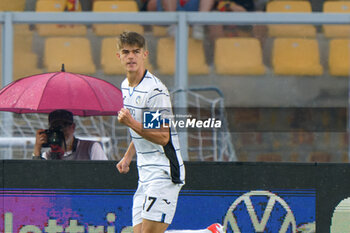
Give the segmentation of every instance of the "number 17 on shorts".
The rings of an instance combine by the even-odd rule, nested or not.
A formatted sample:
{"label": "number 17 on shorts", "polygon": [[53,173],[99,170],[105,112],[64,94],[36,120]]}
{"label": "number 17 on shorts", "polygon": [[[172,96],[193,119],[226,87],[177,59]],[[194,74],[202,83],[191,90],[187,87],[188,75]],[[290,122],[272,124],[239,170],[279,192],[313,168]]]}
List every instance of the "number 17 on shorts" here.
{"label": "number 17 on shorts", "polygon": [[144,195],[142,192],[143,188],[139,186],[136,192],[134,197],[133,218],[133,224],[134,226],[142,222],[142,218],[143,219],[171,224],[173,218],[176,210],[177,201],[179,193],[181,186],[176,184],[171,183],[168,187],[161,189],[156,190],[152,188],[147,190]]}

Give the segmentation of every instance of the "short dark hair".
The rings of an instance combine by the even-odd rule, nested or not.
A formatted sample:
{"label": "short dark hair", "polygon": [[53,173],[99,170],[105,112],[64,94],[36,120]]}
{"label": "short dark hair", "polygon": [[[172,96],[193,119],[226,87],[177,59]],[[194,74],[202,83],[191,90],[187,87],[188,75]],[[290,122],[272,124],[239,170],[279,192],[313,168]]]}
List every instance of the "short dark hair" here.
{"label": "short dark hair", "polygon": [[138,33],[134,32],[124,32],[118,36],[117,41],[117,48],[118,50],[122,48],[125,44],[126,45],[136,46],[140,48],[146,49],[146,42],[144,37]]}
{"label": "short dark hair", "polygon": [[48,118],[49,124],[50,125],[57,121],[62,121],[71,124],[73,123],[73,116],[72,112],[63,109],[59,109],[50,113]]}

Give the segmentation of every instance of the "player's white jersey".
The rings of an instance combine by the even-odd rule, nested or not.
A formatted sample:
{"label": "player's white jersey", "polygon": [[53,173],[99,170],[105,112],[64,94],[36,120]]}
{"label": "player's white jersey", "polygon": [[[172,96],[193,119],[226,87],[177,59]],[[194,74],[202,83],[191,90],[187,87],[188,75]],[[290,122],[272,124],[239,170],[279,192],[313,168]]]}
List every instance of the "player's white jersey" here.
{"label": "player's white jersey", "polygon": [[[170,179],[175,183],[184,183],[185,173],[183,161],[181,156],[178,136],[176,131],[172,128],[170,131],[170,142],[164,147],[158,144],[153,143],[143,138],[130,128],[130,132],[137,154],[137,163],[139,174],[139,182],[145,182],[157,179]],[[168,118],[172,117],[171,103],[169,93],[166,87],[159,79],[149,72],[146,71],[142,80],[136,87],[130,87],[127,78],[122,82],[121,87],[123,96],[124,108],[127,108],[130,112],[134,119],[142,123],[144,122],[144,111],[150,111],[154,112],[158,111],[161,115],[161,119],[171,120]]]}

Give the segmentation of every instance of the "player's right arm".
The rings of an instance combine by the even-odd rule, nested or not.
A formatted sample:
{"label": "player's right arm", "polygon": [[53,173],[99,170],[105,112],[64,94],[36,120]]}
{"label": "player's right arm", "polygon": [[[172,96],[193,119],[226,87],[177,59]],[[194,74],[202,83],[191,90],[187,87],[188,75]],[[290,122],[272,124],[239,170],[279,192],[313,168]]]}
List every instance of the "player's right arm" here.
{"label": "player's right arm", "polygon": [[134,119],[130,113],[128,109],[123,108],[119,111],[118,116],[118,121],[123,124],[129,127],[133,130],[139,135],[150,142],[164,146],[169,142],[170,136],[169,130],[170,129],[161,127],[160,129],[150,129],[144,130],[142,123]]}
{"label": "player's right arm", "polygon": [[119,172],[124,174],[128,172],[129,170],[129,166],[132,160],[136,153],[136,150],[134,145],[133,142],[131,142],[125,154],[121,160],[120,160],[116,166]]}

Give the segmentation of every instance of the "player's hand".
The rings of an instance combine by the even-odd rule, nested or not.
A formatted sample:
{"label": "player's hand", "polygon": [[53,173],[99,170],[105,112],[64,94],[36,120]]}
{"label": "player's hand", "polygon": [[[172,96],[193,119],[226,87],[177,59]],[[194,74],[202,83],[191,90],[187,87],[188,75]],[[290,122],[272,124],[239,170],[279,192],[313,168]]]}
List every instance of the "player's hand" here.
{"label": "player's hand", "polygon": [[128,109],[122,108],[118,113],[118,121],[123,124],[129,126],[131,123],[133,119],[133,118]]}
{"label": "player's hand", "polygon": [[129,172],[129,163],[123,158],[124,159],[120,160],[116,166],[117,170],[118,168],[119,173],[125,174],[125,173]]}

